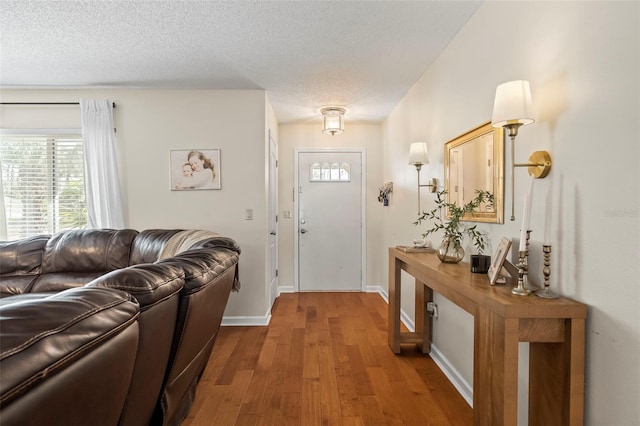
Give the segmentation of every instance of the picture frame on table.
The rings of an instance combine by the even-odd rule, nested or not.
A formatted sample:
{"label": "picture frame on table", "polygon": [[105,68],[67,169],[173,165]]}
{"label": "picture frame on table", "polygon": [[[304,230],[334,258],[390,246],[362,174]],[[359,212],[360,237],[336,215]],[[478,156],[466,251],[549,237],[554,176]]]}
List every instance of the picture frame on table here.
{"label": "picture frame on table", "polygon": [[495,285],[499,276],[512,243],[510,239],[503,237],[500,241],[493,257],[493,262],[489,268],[488,275],[491,285]]}

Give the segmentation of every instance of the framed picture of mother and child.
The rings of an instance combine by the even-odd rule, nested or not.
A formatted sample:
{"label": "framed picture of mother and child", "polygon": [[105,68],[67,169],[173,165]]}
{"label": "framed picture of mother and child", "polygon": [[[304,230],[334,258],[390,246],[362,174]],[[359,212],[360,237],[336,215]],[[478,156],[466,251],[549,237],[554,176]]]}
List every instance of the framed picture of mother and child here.
{"label": "framed picture of mother and child", "polygon": [[179,191],[190,190],[210,190],[221,189],[220,168],[220,149],[189,149],[187,150],[170,150],[170,157],[171,185],[171,190]]}

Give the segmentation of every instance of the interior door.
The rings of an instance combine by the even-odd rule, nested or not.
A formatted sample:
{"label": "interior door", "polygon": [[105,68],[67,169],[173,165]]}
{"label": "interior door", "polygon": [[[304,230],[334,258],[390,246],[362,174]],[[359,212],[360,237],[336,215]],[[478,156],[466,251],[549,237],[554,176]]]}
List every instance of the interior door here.
{"label": "interior door", "polygon": [[298,224],[297,228],[298,250],[298,281],[300,291],[361,291],[362,285],[362,152],[326,152],[298,152]]}
{"label": "interior door", "polygon": [[269,236],[268,240],[269,248],[269,259],[270,271],[269,292],[270,302],[269,306],[273,306],[277,294],[278,282],[278,217],[277,213],[278,203],[278,144],[269,130],[269,225]]}

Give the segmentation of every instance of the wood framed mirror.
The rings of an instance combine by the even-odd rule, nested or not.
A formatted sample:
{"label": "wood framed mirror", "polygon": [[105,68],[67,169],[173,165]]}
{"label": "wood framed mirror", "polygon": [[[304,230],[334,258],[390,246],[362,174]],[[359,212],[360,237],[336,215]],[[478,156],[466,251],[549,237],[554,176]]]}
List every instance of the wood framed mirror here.
{"label": "wood framed mirror", "polygon": [[449,204],[454,202],[459,206],[463,206],[475,198],[478,190],[488,191],[493,194],[493,204],[484,204],[476,211],[463,217],[463,221],[471,221],[493,223],[504,223],[504,128],[493,128],[490,121],[445,143],[444,156],[444,188],[447,192],[446,199]]}

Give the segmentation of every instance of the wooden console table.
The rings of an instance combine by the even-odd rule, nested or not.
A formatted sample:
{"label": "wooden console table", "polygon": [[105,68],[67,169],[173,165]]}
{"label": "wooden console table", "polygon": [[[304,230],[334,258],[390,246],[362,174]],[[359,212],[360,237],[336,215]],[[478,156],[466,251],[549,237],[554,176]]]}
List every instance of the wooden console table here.
{"label": "wooden console table", "polygon": [[[583,425],[584,399],[584,362],[586,305],[566,298],[544,299],[532,295],[523,297],[510,294],[513,283],[492,287],[486,274],[471,274],[469,263],[449,264],[441,263],[434,253],[405,253],[395,248],[389,248],[389,301],[388,332],[389,344],[394,353],[399,354],[403,343],[416,343],[424,354],[430,351],[432,320],[426,311],[426,303],[432,300],[433,290],[474,316],[474,425],[517,425],[518,342],[530,342],[529,393],[529,425]],[[400,319],[401,269],[415,277],[415,333],[400,332]]]}

